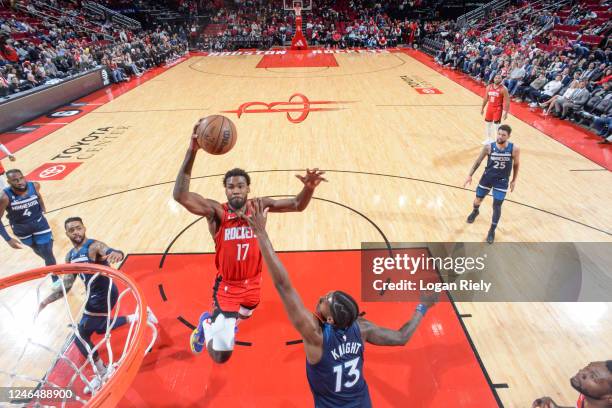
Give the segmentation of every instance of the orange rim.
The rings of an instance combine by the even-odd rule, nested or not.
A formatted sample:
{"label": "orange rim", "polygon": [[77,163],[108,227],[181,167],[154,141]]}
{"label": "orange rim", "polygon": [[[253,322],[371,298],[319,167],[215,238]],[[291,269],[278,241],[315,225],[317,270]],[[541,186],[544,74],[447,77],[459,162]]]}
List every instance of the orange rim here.
{"label": "orange rim", "polygon": [[19,273],[0,279],[0,290],[28,281],[44,277],[51,273],[59,275],[94,271],[114,279],[118,279],[125,283],[132,291],[139,307],[139,317],[136,323],[135,332],[132,342],[133,346],[128,350],[123,362],[102,389],[86,403],[86,407],[115,407],[118,403],[132,382],[144,358],[144,352],[147,345],[145,338],[145,330],[147,318],[146,311],[147,304],[144,296],[140,291],[134,281],[122,272],[102,265],[85,263],[71,264],[57,265],[39,268]]}

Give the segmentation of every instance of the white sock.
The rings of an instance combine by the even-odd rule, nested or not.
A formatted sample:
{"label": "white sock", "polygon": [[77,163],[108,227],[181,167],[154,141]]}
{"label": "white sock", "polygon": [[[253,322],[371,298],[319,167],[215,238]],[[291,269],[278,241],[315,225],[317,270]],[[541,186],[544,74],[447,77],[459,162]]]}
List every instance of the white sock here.
{"label": "white sock", "polygon": [[100,358],[94,362],[97,369],[99,375],[103,376],[106,372],[106,368],[103,363],[101,358]]}
{"label": "white sock", "polygon": [[205,342],[204,346],[207,347],[207,343],[213,338],[214,332],[210,319],[206,319],[203,323],[202,325],[204,330],[205,338]]}

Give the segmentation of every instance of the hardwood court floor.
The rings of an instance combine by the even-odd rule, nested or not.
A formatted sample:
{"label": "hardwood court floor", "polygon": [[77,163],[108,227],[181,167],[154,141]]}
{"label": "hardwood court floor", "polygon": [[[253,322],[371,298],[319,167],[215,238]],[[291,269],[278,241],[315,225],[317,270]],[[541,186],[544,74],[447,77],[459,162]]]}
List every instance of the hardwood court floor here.
{"label": "hardwood court floor", "polygon": [[[55,235],[55,255],[62,260],[70,245],[63,233],[63,220],[70,216],[82,216],[90,235],[128,253],[163,253],[173,239],[195,219],[172,200],[172,183],[182,159],[194,123],[200,116],[244,109],[239,119],[236,113],[223,113],[235,121],[240,136],[234,150],[223,156],[197,155],[191,188],[212,199],[224,200],[220,176],[231,167],[242,167],[252,173],[252,196],[297,194],[302,184],[293,176],[309,166],[326,169],[329,182],[320,186],[311,205],[303,213],[272,215],[268,227],[277,250],[329,250],[359,248],[362,241],[382,241],[378,227],[391,242],[483,241],[491,217],[490,198],[483,204],[480,219],[470,227],[465,223],[481,168],[469,190],[461,188],[468,170],[480,150],[483,131],[479,97],[402,52],[393,53],[335,54],[338,67],[294,68],[257,68],[261,55],[195,56],[115,99],[111,94],[106,104],[19,151],[17,165],[27,173],[44,163],[65,162],[82,163],[63,180],[42,182],[42,189]],[[510,387],[496,390],[506,407],[527,407],[536,396],[551,395],[559,404],[571,404],[576,394],[567,385],[569,377],[591,360],[610,359],[612,324],[611,304],[564,304],[458,303],[459,312],[473,315],[464,322],[493,383],[506,383]],[[507,122],[514,128],[511,140],[522,148],[521,170],[515,192],[508,194],[497,235],[499,242],[612,241],[612,211],[604,204],[612,201],[611,174],[517,118],[510,116]],[[268,110],[264,105],[243,106],[249,102],[287,102],[293,94],[302,94],[317,108],[341,108],[337,110],[311,111],[303,121],[292,124],[284,112],[248,113],[254,110]],[[172,247],[172,252],[211,252],[214,247],[204,224],[200,222],[184,232]],[[16,251],[4,246],[0,251],[0,277],[40,265],[40,260],[29,250]],[[86,152],[62,154],[93,132],[107,142]],[[417,87],[436,88],[443,94],[419,94]],[[302,112],[291,112],[290,116],[297,119]],[[2,333],[12,330],[3,324]],[[303,103],[301,95],[292,100]]]}

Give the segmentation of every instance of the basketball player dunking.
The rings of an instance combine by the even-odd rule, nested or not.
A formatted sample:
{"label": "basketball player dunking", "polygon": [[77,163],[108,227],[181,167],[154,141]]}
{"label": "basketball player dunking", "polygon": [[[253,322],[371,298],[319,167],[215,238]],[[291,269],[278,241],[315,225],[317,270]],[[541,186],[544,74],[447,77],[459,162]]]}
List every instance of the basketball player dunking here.
{"label": "basketball player dunking", "polygon": [[[197,328],[193,331],[190,341],[192,351],[199,354],[205,346],[213,360],[218,363],[226,362],[232,355],[237,320],[249,318],[260,301],[260,292],[262,276],[262,259],[257,240],[249,224],[240,216],[249,213],[246,206],[250,189],[250,177],[244,170],[236,168],[227,172],[223,179],[223,183],[228,202],[224,204],[205,198],[189,189],[192,168],[198,149],[194,127],[194,131],[183,163],[179,171],[174,188],[173,198],[192,213],[207,218],[209,230],[215,242],[217,276],[213,290],[213,306],[212,313],[206,312],[202,314]],[[326,181],[322,176],[325,172],[315,170],[307,170],[306,176],[297,176],[304,184],[302,191],[293,198],[276,200],[269,198],[263,198],[263,205],[272,212],[294,212],[304,210],[308,205],[316,188],[322,181]]]}
{"label": "basketball player dunking", "polygon": [[[482,144],[489,144],[494,141],[497,133],[497,129],[502,120],[506,120],[507,118],[510,106],[510,97],[507,89],[502,83],[502,76],[498,73],[494,78],[494,83],[490,84],[486,87],[481,110],[481,115],[485,113],[485,139]],[[486,108],[486,115],[485,112],[485,106]]]}
{"label": "basketball player dunking", "polygon": [[242,217],[249,222],[258,240],[268,271],[281,298],[291,323],[299,332],[303,340],[306,357],[306,372],[316,408],[368,408],[372,406],[367,384],[363,376],[364,350],[364,343],[386,346],[401,346],[406,344],[416,330],[428,308],[434,305],[437,300],[437,294],[424,294],[412,317],[398,330],[383,328],[360,316],[358,304],[351,296],[342,291],[332,291],[320,297],[314,314],[304,306],[300,296],[292,285],[287,271],[276,254],[265,229],[267,208],[262,198],[248,203],[249,210]]}
{"label": "basketball player dunking", "polygon": [[[512,192],[514,189],[519,169],[519,159],[520,153],[519,148],[512,143],[508,142],[512,130],[509,126],[504,124],[499,127],[496,141],[486,145],[483,148],[471,169],[467,178],[464,184],[464,188],[471,184],[473,175],[481,163],[484,158],[488,156],[487,165],[476,190],[476,197],[473,204],[473,210],[469,215],[466,222],[472,224],[479,214],[479,208],[485,196],[492,190],[493,200],[493,210],[492,223],[487,236],[487,242],[491,245],[494,241],[496,228],[498,224],[501,214],[501,207],[509,187]],[[512,179],[509,183],[509,177],[512,172]]]}

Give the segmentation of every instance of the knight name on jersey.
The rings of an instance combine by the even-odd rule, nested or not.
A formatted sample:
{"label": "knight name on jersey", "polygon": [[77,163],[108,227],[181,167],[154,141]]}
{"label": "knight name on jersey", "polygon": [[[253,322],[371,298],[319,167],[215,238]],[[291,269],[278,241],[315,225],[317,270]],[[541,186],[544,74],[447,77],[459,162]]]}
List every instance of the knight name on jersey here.
{"label": "knight name on jersey", "polygon": [[224,238],[225,241],[235,240],[250,239],[255,237],[255,235],[250,227],[246,226],[242,226],[238,227],[233,227],[225,229],[225,233]]}
{"label": "knight name on jersey", "polygon": [[30,201],[23,204],[19,204],[15,205],[16,202],[15,202],[11,205],[11,209],[14,211],[24,210],[25,209],[38,205],[38,201],[36,200],[32,200],[34,201]]}
{"label": "knight name on jersey", "polygon": [[331,350],[332,357],[337,360],[346,354],[357,354],[362,346],[362,343],[353,342],[350,342],[339,345],[336,349]]}

